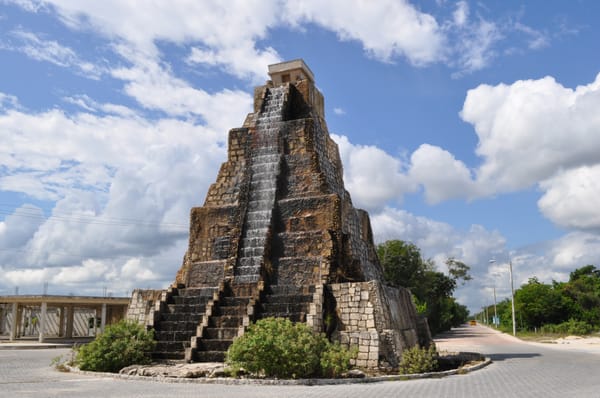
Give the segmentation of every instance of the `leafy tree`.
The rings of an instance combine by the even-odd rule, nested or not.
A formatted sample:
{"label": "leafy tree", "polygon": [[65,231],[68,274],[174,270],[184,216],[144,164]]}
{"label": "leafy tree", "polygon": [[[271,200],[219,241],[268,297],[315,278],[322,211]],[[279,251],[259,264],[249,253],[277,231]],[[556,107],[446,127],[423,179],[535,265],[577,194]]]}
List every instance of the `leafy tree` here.
{"label": "leafy tree", "polygon": [[574,304],[574,314],[576,319],[584,321],[592,325],[600,325],[600,271],[594,265],[587,265],[572,272],[568,283],[563,286],[564,293]]}
{"label": "leafy tree", "polygon": [[419,284],[423,277],[423,273],[428,269],[427,264],[422,260],[419,248],[413,244],[398,240],[391,240],[377,246],[377,254],[384,268],[384,274],[387,281],[393,285],[413,289]]}
{"label": "leafy tree", "polygon": [[472,279],[471,275],[469,273],[470,268],[471,267],[460,261],[459,261],[452,257],[451,257],[446,260],[446,264],[448,268],[449,273],[452,279],[456,281],[461,280],[463,285],[468,281]]}
{"label": "leafy tree", "polygon": [[555,286],[541,283],[537,278],[534,277],[529,279],[528,283],[523,285],[516,291],[515,296],[516,308],[522,318],[524,325],[528,328],[538,328],[545,324],[549,324],[560,323],[567,320],[569,315],[569,305],[559,290]]}
{"label": "leafy tree", "polygon": [[453,259],[450,267],[455,274],[450,276],[436,270],[434,262],[430,260],[423,260],[419,248],[413,244],[398,240],[390,240],[378,246],[377,251],[384,270],[384,276],[391,285],[405,287],[411,290],[415,304],[421,314],[427,317],[430,330],[433,334],[446,330],[466,322],[468,310],[456,302],[452,295],[456,287],[457,279],[470,280],[468,273],[469,267],[463,263]]}

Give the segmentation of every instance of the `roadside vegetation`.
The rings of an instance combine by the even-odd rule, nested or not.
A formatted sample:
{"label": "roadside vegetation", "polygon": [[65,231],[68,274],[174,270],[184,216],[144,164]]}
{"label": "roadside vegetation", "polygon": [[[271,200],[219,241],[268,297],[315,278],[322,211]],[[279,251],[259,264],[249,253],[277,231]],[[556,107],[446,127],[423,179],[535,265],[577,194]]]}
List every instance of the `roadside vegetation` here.
{"label": "roadside vegetation", "polygon": [[377,246],[377,253],[383,268],[386,281],[392,285],[409,288],[419,314],[427,317],[430,330],[433,335],[461,325],[467,321],[469,314],[467,308],[456,301],[453,295],[458,283],[465,283],[471,279],[469,266],[453,258],[449,258],[446,262],[448,273],[446,274],[438,270],[434,261],[430,259],[424,260],[418,247],[412,243],[399,240],[389,240]]}
{"label": "roadside vegetation", "polygon": [[[516,326],[520,337],[535,339],[539,335],[559,337],[569,335],[585,335],[600,330],[600,271],[593,265],[587,265],[571,272],[569,280],[565,282],[542,283],[536,277],[530,278],[528,282],[515,291],[515,308]],[[497,312],[500,319],[499,329],[505,331],[512,331],[511,301],[507,299],[497,304]],[[494,312],[494,308],[492,304],[486,309],[490,319]],[[481,320],[481,313],[475,316]]]}

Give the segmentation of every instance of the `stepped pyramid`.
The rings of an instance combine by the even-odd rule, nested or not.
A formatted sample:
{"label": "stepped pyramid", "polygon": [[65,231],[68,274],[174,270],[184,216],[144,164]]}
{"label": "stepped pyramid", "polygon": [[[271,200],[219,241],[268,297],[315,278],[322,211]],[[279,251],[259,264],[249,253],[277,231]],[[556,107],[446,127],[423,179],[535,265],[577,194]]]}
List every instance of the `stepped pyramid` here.
{"label": "stepped pyramid", "polygon": [[249,324],[261,318],[275,316],[306,323],[316,331],[328,333],[329,338],[360,347],[356,365],[367,368],[396,367],[404,349],[419,344],[428,345],[431,339],[425,322],[417,316],[409,291],[386,286],[383,282],[382,270],[376,255],[368,214],[353,207],[350,196],[344,187],[338,147],[329,135],[324,118],[324,98],[315,86],[313,74],[301,59],[268,66],[271,80],[254,91],[254,112],[248,115],[242,127],[229,130],[228,159],[221,167],[215,183],[211,185],[203,206],[191,210],[189,246],[173,286],[162,292],[134,291],[128,316],[155,328],[157,342],[154,358],[183,359],[190,361],[222,361],[227,349],[235,337],[241,335]]}

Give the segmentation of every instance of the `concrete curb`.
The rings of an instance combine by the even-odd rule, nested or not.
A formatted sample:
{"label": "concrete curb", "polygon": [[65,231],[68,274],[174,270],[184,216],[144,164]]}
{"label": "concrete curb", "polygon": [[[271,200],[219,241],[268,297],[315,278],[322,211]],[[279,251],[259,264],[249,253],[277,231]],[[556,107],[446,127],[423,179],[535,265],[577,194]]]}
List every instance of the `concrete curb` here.
{"label": "concrete curb", "polygon": [[467,374],[485,367],[492,363],[490,358],[485,357],[483,361],[472,365],[468,365],[460,368],[441,372],[434,372],[417,374],[395,375],[378,376],[359,378],[329,379],[247,379],[225,378],[192,378],[156,377],[120,374],[101,372],[83,371],[77,368],[71,367],[67,367],[71,372],[85,375],[107,377],[117,379],[169,383],[185,383],[208,384],[235,385],[270,385],[311,386],[330,385],[374,383],[390,381],[401,381],[434,378],[440,378],[455,375],[460,375]]}
{"label": "concrete curb", "polygon": [[53,349],[66,348],[70,348],[73,346],[70,344],[13,344],[6,344],[0,343],[0,350],[22,350],[45,349]]}

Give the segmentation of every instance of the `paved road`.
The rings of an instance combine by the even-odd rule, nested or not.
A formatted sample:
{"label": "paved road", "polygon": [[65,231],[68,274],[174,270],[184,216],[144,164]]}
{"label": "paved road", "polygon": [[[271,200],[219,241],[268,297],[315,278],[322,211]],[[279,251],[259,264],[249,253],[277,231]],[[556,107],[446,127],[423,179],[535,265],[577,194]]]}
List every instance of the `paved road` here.
{"label": "paved road", "polygon": [[317,398],[338,397],[504,397],[600,397],[600,355],[592,353],[567,351],[550,346],[527,344],[485,328],[477,326],[457,329],[439,341],[439,347],[483,352],[492,358],[494,363],[485,368],[470,374],[434,379],[331,386],[235,386],[192,384],[178,384],[147,381],[135,381],[57,372],[49,366],[52,358],[69,351],[62,349],[38,350],[0,350],[0,397],[78,397],[97,398],[120,397],[264,397],[283,398],[288,397]]}

